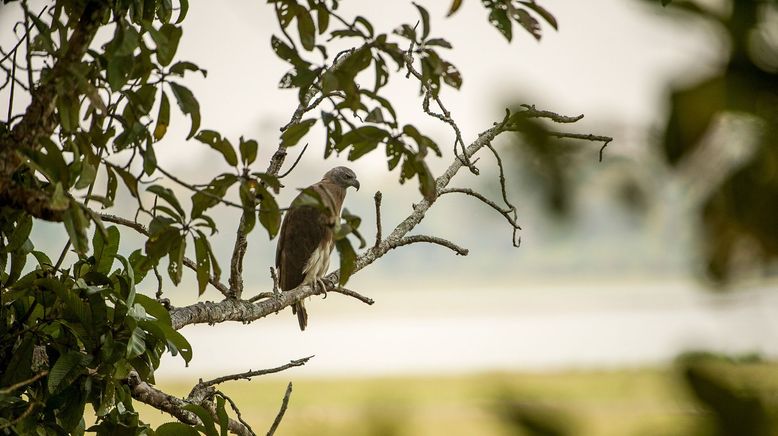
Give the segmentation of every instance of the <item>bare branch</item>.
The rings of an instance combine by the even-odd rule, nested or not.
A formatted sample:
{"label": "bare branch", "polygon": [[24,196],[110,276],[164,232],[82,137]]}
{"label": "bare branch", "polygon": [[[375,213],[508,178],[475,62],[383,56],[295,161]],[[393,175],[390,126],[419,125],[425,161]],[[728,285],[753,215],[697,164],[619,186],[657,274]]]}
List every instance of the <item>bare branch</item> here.
{"label": "bare branch", "polygon": [[394,242],[392,248],[396,248],[401,246],[408,245],[415,243],[421,243],[423,242],[435,244],[451,249],[458,255],[466,256],[470,251],[457,245],[443,238],[425,235],[412,235],[410,236],[406,236]]}
{"label": "bare branch", "polygon": [[292,382],[289,382],[279,411],[266,436],[272,436],[277,429],[284,415],[288,405],[292,391]]}
{"label": "bare branch", "polygon": [[375,205],[376,225],[377,229],[376,232],[376,240],[374,246],[375,248],[380,244],[382,237],[381,209],[382,193],[379,191],[377,191],[374,196]]}
{"label": "bare branch", "polygon": [[503,208],[494,202],[478,192],[468,188],[448,188],[443,190],[438,194],[442,195],[452,193],[462,193],[476,198],[502,215],[514,229],[513,234],[512,242],[515,247],[520,246],[520,238],[517,239],[517,231],[522,229],[516,220],[516,210],[512,206],[508,208]]}
{"label": "bare branch", "polygon": [[550,135],[559,138],[563,138],[578,139],[596,142],[603,142],[603,144],[599,151],[599,162],[602,162],[604,149],[613,141],[612,137],[598,135],[588,134],[571,133],[563,132],[549,132]]}
{"label": "bare branch", "polygon": [[314,357],[313,355],[299,359],[293,360],[286,364],[274,368],[258,370],[254,371],[250,370],[243,373],[235,374],[224,376],[207,381],[198,383],[195,387],[195,389],[200,389],[205,387],[212,386],[228,381],[235,380],[249,380],[253,377],[265,375],[280,372],[290,368],[302,366],[306,364],[310,359]]}
{"label": "bare branch", "polygon": [[[166,393],[160,390],[146,382],[141,380],[138,374],[134,371],[128,376],[127,381],[132,397],[137,400],[169,414],[185,424],[194,425],[203,425],[196,414],[185,409],[185,407],[191,404],[198,404],[207,408],[216,420],[218,418],[214,409],[205,401],[194,403],[174,396]],[[253,431],[241,422],[229,418],[228,425],[229,429],[235,433],[242,436],[249,436],[253,435]]]}
{"label": "bare branch", "polygon": [[547,118],[557,123],[574,123],[584,118],[583,114],[576,116],[566,116],[558,114],[557,113],[545,110],[537,110],[534,105],[522,104],[524,105],[520,105],[528,110],[520,112],[519,113],[528,118]]}
{"label": "bare branch", "polygon": [[32,377],[26,380],[21,381],[17,383],[4,388],[0,390],[0,394],[9,394],[17,389],[35,382],[39,379],[46,376],[49,372],[47,369],[36,374]]}
{"label": "bare branch", "polygon": [[298,164],[300,161],[303,155],[307,149],[309,144],[307,143],[306,143],[299,155],[290,168],[282,174],[278,176],[279,179],[283,178],[290,174]]}

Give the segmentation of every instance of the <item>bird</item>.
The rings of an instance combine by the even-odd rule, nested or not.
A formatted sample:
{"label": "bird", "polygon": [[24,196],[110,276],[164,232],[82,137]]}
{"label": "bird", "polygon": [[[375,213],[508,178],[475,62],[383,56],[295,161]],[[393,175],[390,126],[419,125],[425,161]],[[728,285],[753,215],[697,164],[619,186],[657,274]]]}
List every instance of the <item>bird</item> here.
{"label": "bird", "polygon": [[[281,291],[289,291],[301,285],[325,286],[322,280],[328,270],[331,253],[334,247],[334,238],[335,226],[339,223],[341,210],[346,194],[347,188],[352,187],[359,191],[360,184],[353,170],[343,166],[338,166],[326,172],[320,181],[301,191],[291,204],[284,216],[279,234],[276,253],[276,266],[278,273],[278,285]],[[297,316],[300,329],[305,330],[308,318],[303,299],[293,304],[292,309]],[[319,197],[320,201],[310,201],[314,197]]]}

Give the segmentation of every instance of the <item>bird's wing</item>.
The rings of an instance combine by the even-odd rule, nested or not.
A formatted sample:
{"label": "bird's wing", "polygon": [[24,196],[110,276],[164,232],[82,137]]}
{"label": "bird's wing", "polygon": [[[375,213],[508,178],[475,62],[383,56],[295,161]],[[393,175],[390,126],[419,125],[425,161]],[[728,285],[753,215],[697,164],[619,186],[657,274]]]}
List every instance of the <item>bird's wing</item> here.
{"label": "bird's wing", "polygon": [[292,290],[303,282],[305,275],[305,268],[314,251],[328,238],[332,239],[332,230],[326,223],[326,218],[322,211],[312,206],[303,205],[291,207],[285,215],[280,233],[277,250],[276,261],[279,277],[279,287],[283,290]]}

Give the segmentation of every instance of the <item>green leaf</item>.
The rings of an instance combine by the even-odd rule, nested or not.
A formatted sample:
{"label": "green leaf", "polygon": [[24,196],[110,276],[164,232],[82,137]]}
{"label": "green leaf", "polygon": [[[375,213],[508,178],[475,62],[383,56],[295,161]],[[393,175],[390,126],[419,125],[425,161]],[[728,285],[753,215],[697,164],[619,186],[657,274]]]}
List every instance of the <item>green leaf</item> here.
{"label": "green leaf", "polygon": [[173,206],[178,213],[182,217],[187,216],[183,209],[173,191],[168,188],[163,187],[159,185],[153,185],[149,187],[146,190],[155,194],[163,199],[172,206]]}
{"label": "green leaf", "polygon": [[88,240],[86,232],[89,223],[84,214],[79,204],[75,200],[71,200],[71,205],[65,213],[63,217],[63,222],[74,248],[78,253],[83,254],[87,252],[88,248]]}
{"label": "green leaf", "polygon": [[461,7],[463,0],[453,0],[451,5],[447,14],[447,18],[457,12],[457,10]]}
{"label": "green leaf", "polygon": [[426,46],[437,46],[449,49],[453,48],[452,47],[452,46],[447,40],[440,38],[435,38],[427,40],[424,44]]}
{"label": "green leaf", "polygon": [[285,147],[290,147],[297,144],[303,136],[305,136],[312,126],[316,123],[316,119],[311,118],[292,125],[285,130],[281,135],[281,145]]}
{"label": "green leaf", "polygon": [[515,9],[515,17],[518,21],[521,26],[536,38],[536,40],[540,40],[542,35],[541,32],[540,23],[525,10],[523,9]]}
{"label": "green leaf", "polygon": [[139,197],[138,186],[138,181],[129,171],[117,166],[108,164],[110,165],[116,173],[117,172],[133,197],[137,198]]}
{"label": "green leaf", "polygon": [[77,190],[86,188],[93,183],[95,179],[97,171],[96,167],[92,165],[85,159],[81,162],[81,169],[80,173],[79,178],[74,187]]}
{"label": "green leaf", "polygon": [[243,215],[244,219],[243,224],[245,232],[250,233],[255,225],[256,221],[255,209],[256,205],[256,197],[252,190],[257,184],[252,180],[250,181],[246,181],[240,184],[239,191],[239,195],[243,209]]}
{"label": "green leaf", "polygon": [[297,14],[297,24],[300,40],[302,45],[305,50],[310,51],[315,47],[315,39],[316,31],[314,23],[309,11],[303,7],[299,7]]}
{"label": "green leaf", "polygon": [[35,343],[35,336],[32,334],[25,334],[19,344],[8,357],[8,362],[4,372],[0,376],[0,386],[5,387],[27,379],[33,375],[31,367]]}
{"label": "green leaf", "polygon": [[196,72],[198,71],[202,73],[204,77],[207,77],[207,70],[202,69],[195,64],[191,62],[185,61],[181,61],[176,63],[169,68],[169,72],[172,74],[183,77],[186,71],[191,71]]}
{"label": "green leaf", "polygon": [[200,436],[199,432],[189,425],[178,422],[171,422],[160,425],[155,431],[154,434],[157,436]]}
{"label": "green leaf", "polygon": [[426,9],[414,2],[413,4],[418,10],[421,16],[422,20],[422,35],[421,40],[425,40],[429,34],[430,30],[430,17],[428,12]]}
{"label": "green leaf", "polygon": [[[522,1],[521,4],[527,8],[531,9],[543,18],[547,22],[556,30],[558,30],[558,23],[555,17],[547,10],[535,2],[534,1],[528,2]],[[662,0],[664,4],[670,0]]]}
{"label": "green leaf", "polygon": [[225,404],[226,402],[223,396],[220,395],[216,397],[217,403],[216,410],[219,421],[221,436],[227,436],[228,434],[229,426],[228,428],[229,421],[227,413],[225,409]]}
{"label": "green leaf", "polygon": [[175,285],[180,284],[183,273],[183,259],[186,247],[186,239],[182,237],[179,237],[177,243],[175,241],[172,245],[172,249],[169,254],[168,274]]}
{"label": "green leaf", "polygon": [[111,226],[106,229],[107,237],[106,237],[98,231],[95,231],[93,238],[94,255],[96,262],[95,271],[106,274],[110,273],[113,262],[118,250],[120,238],[120,233],[116,226]]}
{"label": "green leaf", "polygon": [[194,138],[199,141],[210,146],[212,148],[221,154],[229,165],[234,167],[238,165],[238,158],[232,145],[226,138],[222,138],[218,132],[211,130],[203,130]]}
{"label": "green leaf", "polygon": [[177,50],[182,33],[182,29],[179,27],[165,22],[158,31],[150,27],[148,30],[157,47],[157,60],[161,66],[166,66],[170,64]]}
{"label": "green leaf", "polygon": [[201,406],[194,404],[189,404],[184,407],[184,409],[189,411],[195,413],[203,424],[205,427],[197,427],[203,431],[208,436],[220,436],[216,430],[214,423],[213,417]]}
{"label": "green leaf", "polygon": [[188,140],[193,137],[199,128],[201,119],[200,112],[200,107],[197,100],[189,89],[174,82],[168,82],[180,108],[183,113],[189,115],[191,118],[191,127],[187,137]]}
{"label": "green leaf", "polygon": [[146,346],[145,342],[146,334],[144,330],[137,326],[133,331],[128,340],[126,352],[126,358],[129,359],[142,355],[146,350]]}
{"label": "green leaf", "polygon": [[244,165],[248,166],[254,162],[256,158],[258,149],[258,145],[257,141],[253,140],[246,140],[241,136],[239,144],[239,148],[241,156],[241,160],[243,161]]}
{"label": "green leaf", "polygon": [[220,198],[223,198],[226,192],[238,179],[234,174],[224,173],[213,179],[207,187],[201,191],[194,193],[191,198],[192,206],[191,216],[193,219],[201,216],[204,211],[218,204]]}
{"label": "green leaf", "polygon": [[210,258],[205,235],[201,234],[199,236],[195,236],[194,240],[195,246],[196,273],[198,284],[198,295],[200,296],[204,293],[209,281],[211,268],[210,263]]}
{"label": "green leaf", "polygon": [[488,18],[490,23],[499,30],[508,41],[512,41],[512,23],[508,16],[507,12],[505,10],[494,7],[491,11]]}
{"label": "green leaf", "polygon": [[189,8],[189,1],[187,0],[179,0],[179,14],[177,20],[176,19],[176,24],[180,24],[185,18],[187,15]]}
{"label": "green leaf", "polygon": [[24,214],[19,217],[19,221],[17,222],[16,227],[8,240],[5,250],[7,252],[12,252],[18,250],[27,240],[32,230],[33,222],[31,216],[26,214]]}
{"label": "green leaf", "polygon": [[164,137],[167,131],[169,125],[170,117],[170,105],[169,100],[165,92],[163,90],[161,93],[160,105],[155,127],[154,129],[153,136],[156,141],[158,141]]}
{"label": "green leaf", "polygon": [[260,209],[258,214],[260,223],[267,231],[270,239],[273,239],[277,235],[280,228],[281,220],[281,213],[278,204],[271,194],[264,188],[260,188],[261,201],[260,205]]}
{"label": "green leaf", "polygon": [[339,282],[341,286],[345,285],[354,271],[356,266],[356,253],[348,239],[345,237],[336,241],[336,247],[338,251],[340,259]]}
{"label": "green leaf", "polygon": [[192,349],[191,345],[183,335],[174,329],[169,325],[160,323],[158,325],[165,335],[167,341],[167,345],[174,357],[179,352],[187,365],[192,360]]}
{"label": "green leaf", "polygon": [[168,311],[158,301],[138,292],[135,296],[135,302],[141,305],[147,313],[166,325],[171,326],[171,319]]}
{"label": "green leaf", "polygon": [[48,379],[48,392],[55,394],[67,387],[79,377],[83,372],[88,357],[76,351],[68,351],[67,353],[60,355],[49,372]]}

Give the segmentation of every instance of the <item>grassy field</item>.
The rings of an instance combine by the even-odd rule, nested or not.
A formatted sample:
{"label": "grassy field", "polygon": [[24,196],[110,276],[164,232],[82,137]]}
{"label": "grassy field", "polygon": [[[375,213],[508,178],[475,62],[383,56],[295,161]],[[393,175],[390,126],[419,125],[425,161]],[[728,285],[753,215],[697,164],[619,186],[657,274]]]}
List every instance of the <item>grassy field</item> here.
{"label": "grassy field", "polygon": [[[642,369],[632,370],[547,373],[538,374],[506,373],[436,377],[402,377],[359,379],[294,379],[294,389],[288,409],[277,436],[328,435],[426,435],[502,435],[513,434],[504,427],[498,411],[508,402],[554,413],[555,423],[579,435],[615,436],[634,435],[688,435],[706,419],[706,412],[692,398],[679,374],[671,369]],[[244,417],[258,433],[264,434],[275,416],[288,381],[280,378],[260,379],[250,381],[233,381],[220,387],[241,406]],[[728,368],[739,377],[770,391],[773,396],[778,392],[778,365],[756,363]],[[194,382],[180,382],[169,384],[161,383],[161,389],[184,397]],[[144,419],[156,425],[171,419],[159,412],[139,406]]]}

